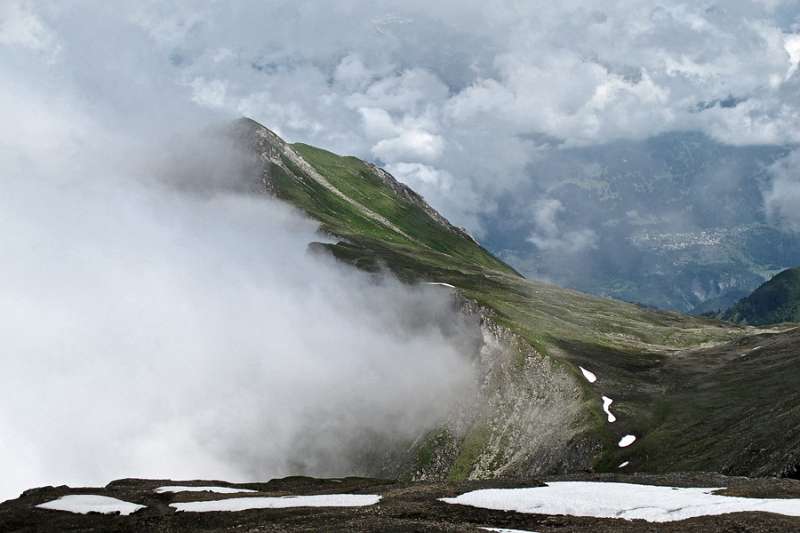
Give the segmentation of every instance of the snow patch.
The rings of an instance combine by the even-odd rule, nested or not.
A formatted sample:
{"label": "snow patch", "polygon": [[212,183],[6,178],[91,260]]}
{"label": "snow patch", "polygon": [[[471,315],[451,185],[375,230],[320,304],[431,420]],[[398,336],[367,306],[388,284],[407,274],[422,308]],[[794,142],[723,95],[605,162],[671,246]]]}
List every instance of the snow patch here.
{"label": "snow patch", "polygon": [[36,506],[45,509],[64,511],[81,514],[86,514],[92,512],[107,514],[116,513],[123,515],[128,515],[146,506],[120,500],[112,497],[97,495],[79,494],[81,495],[67,495],[59,498]]}
{"label": "snow patch", "polygon": [[580,366],[578,366],[586,380],[590,383],[594,383],[597,379],[596,375],[593,373]]}
{"label": "snow patch", "polygon": [[163,486],[155,489],[155,492],[160,493],[194,492],[209,492],[225,494],[242,493],[248,493],[259,492],[255,490],[231,487],[213,486]]}
{"label": "snow patch", "polygon": [[354,507],[374,505],[380,501],[381,495],[331,494],[329,495],[295,496],[283,497],[246,497],[217,500],[173,503],[169,505],[178,511],[195,512],[238,511],[253,509],[304,507]]}
{"label": "snow patch", "polygon": [[603,411],[607,414],[608,422],[612,423],[616,421],[616,417],[610,411],[610,407],[614,400],[606,396],[602,396],[603,404]]}
{"label": "snow patch", "polygon": [[442,282],[426,282],[426,284],[431,285],[435,285],[442,286],[454,289],[456,289],[456,287],[448,283]]}
{"label": "snow patch", "polygon": [[499,510],[539,514],[580,516],[602,518],[642,519],[652,522],[665,522],[682,520],[694,517],[741,512],[768,512],[792,516],[800,516],[800,499],[776,499],[732,497],[711,494],[720,488],[683,488],[607,482],[553,482],[544,487],[517,489],[491,489],[479,490],[463,494],[455,498],[441,498],[443,502]]}
{"label": "snow patch", "polygon": [[496,531],[499,533],[537,533],[534,531],[530,531],[526,529],[509,529],[506,527],[482,527],[481,529],[485,531]]}
{"label": "snow patch", "polygon": [[629,465],[630,463],[629,461],[625,461],[617,466],[619,467],[617,468],[623,468]]}
{"label": "snow patch", "polygon": [[625,435],[625,436],[621,438],[618,444],[621,448],[627,447],[634,443],[636,440],[636,436],[632,435]]}

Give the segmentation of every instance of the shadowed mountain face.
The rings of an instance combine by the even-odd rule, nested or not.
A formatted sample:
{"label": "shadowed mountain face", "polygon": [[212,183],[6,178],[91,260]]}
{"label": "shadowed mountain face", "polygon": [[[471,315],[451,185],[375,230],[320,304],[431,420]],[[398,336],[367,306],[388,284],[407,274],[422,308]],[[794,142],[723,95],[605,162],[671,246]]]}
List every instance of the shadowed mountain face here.
{"label": "shadowed mountain face", "polygon": [[784,322],[800,322],[800,268],[794,268],[783,271],[761,286],[748,296],[742,299],[729,309],[720,315],[722,319],[745,324],[758,325],[778,324]]}
{"label": "shadowed mountain face", "polygon": [[614,300],[603,299],[524,278],[430,208],[422,198],[377,167],[352,157],[343,157],[303,144],[290,145],[264,127],[244,118],[231,127],[233,137],[259,167],[251,187],[292,204],[317,221],[335,243],[312,243],[310,249],[372,273],[390,272],[406,283],[432,282],[453,293],[454,306],[475,319],[477,343],[468,353],[481,374],[476,392],[436,426],[408,443],[389,443],[384,455],[371,453],[362,473],[416,479],[466,479],[533,476],[544,473],[586,471],[714,471],[743,475],[794,475],[800,460],[800,444],[793,428],[800,428],[800,401],[794,385],[800,377],[795,361],[798,332],[786,328],[762,330],[650,309]]}
{"label": "shadowed mountain face", "polygon": [[527,169],[531,180],[502,201],[497,216],[485,217],[485,244],[525,274],[579,290],[662,308],[697,313],[727,308],[777,272],[800,263],[800,238],[771,224],[764,207],[763,191],[770,188],[770,166],[789,152],[787,147],[761,146],[725,146],[696,131],[663,134],[643,141],[621,141],[600,146],[547,150]]}

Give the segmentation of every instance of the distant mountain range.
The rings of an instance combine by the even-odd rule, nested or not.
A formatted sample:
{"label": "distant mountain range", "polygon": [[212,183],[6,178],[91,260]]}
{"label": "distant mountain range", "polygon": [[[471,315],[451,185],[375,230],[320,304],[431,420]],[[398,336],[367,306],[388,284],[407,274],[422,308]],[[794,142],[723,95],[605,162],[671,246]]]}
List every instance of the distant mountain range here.
{"label": "distant mountain range", "polygon": [[[621,141],[605,145],[544,151],[530,169],[530,184],[501,200],[499,214],[485,217],[485,245],[526,275],[594,294],[694,314],[727,308],[779,271],[800,264],[800,236],[770,224],[765,212],[762,191],[770,185],[769,165],[788,154],[790,147],[760,146],[727,146],[697,132],[666,133],[643,141]],[[533,198],[557,200],[561,206],[556,221],[560,235],[589,230],[594,239],[580,249],[537,247],[531,236],[536,234]]]}

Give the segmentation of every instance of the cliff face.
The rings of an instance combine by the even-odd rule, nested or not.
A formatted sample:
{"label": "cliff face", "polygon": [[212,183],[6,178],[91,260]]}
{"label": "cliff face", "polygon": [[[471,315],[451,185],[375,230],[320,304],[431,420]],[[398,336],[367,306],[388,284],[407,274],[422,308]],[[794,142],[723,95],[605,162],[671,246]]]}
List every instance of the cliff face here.
{"label": "cliff face", "polygon": [[414,444],[412,462],[401,469],[401,475],[416,480],[451,479],[484,479],[504,477],[522,477],[565,472],[591,470],[594,456],[598,451],[599,443],[580,433],[587,423],[587,412],[583,409],[581,388],[566,368],[540,353],[521,337],[495,321],[491,310],[470,301],[463,301],[461,308],[462,312],[479,318],[480,337],[476,360],[479,383],[474,395],[457,408],[440,427],[433,429]]}
{"label": "cliff face", "polygon": [[[302,144],[290,144],[252,120],[243,119],[230,126],[229,133],[241,149],[259,164],[251,187],[300,208],[338,242],[309,244],[312,249],[369,272],[390,272],[406,284],[437,283],[453,290],[454,304],[475,323],[464,344],[465,356],[475,362],[478,378],[474,392],[436,425],[410,442],[370,443],[369,450],[353,450],[358,472],[418,479],[519,477],[548,473],[585,471],[666,472],[680,470],[720,471],[726,473],[791,475],[796,469],[794,433],[770,428],[800,427],[800,410],[786,407],[798,395],[787,385],[800,379],[800,371],[790,364],[793,333],[780,329],[760,330],[707,319],[657,311],[526,280],[431,208],[421,197],[375,165]],[[754,416],[754,405],[768,415],[765,419]],[[769,372],[775,364],[784,369],[780,375]],[[741,451],[758,448],[756,456]]]}
{"label": "cliff face", "polygon": [[[417,479],[470,478],[489,478],[592,469],[592,446],[574,452],[571,447],[586,422],[586,413],[582,408],[581,389],[572,373],[541,353],[510,329],[497,323],[492,309],[460,296],[454,296],[460,311],[474,319],[476,340],[468,356],[474,360],[479,378],[474,395],[468,398],[440,425],[411,443],[381,443],[389,449],[380,461],[372,460],[364,465],[366,474]],[[400,228],[403,216],[390,218],[369,203],[360,201],[359,194],[346,194],[300,155],[300,151],[313,154],[317,149],[302,146],[297,150],[269,130],[243,118],[233,126],[234,135],[264,163],[259,185],[264,192],[282,199],[294,198],[291,187],[309,188],[348,208],[376,228],[431,254],[445,239],[440,235],[423,235]],[[356,169],[352,176],[358,185],[371,182],[406,208],[457,243],[449,245],[455,251],[467,256],[466,249],[490,266],[513,276],[514,271],[488,255],[466,231],[451,224],[424,201],[422,197],[385,171],[371,164],[351,160],[346,162]],[[363,233],[353,234],[338,221],[322,226],[328,231],[351,242],[361,242]],[[471,267],[442,256],[457,268]],[[319,203],[315,202],[305,211],[313,216]],[[326,246],[315,243],[317,250]]]}

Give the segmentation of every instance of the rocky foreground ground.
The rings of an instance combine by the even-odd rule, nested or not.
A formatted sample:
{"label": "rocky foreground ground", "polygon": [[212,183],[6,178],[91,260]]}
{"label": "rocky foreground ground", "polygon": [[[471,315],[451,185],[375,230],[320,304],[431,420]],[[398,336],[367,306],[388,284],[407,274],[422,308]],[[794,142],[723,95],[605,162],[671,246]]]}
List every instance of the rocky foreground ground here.
{"label": "rocky foreground ground", "polygon": [[[557,515],[542,515],[490,510],[445,503],[438,498],[455,496],[475,489],[541,486],[541,481],[400,482],[362,478],[322,479],[292,477],[261,483],[234,484],[217,481],[183,481],[126,479],[115,481],[102,488],[45,487],[28,490],[17,499],[0,503],[0,532],[89,532],[163,532],[208,531],[265,532],[301,531],[346,531],[361,532],[440,531],[456,532],[483,531],[487,528],[505,528],[544,533],[591,532],[767,532],[800,531],[800,518],[764,513],[741,513],[693,518],[677,522],[653,523],[637,520],[603,519]],[[229,512],[176,512],[170,503],[240,497],[244,495],[201,492],[156,493],[155,489],[165,485],[188,485],[237,487],[258,490],[243,496],[277,496],[323,494],[373,494],[383,496],[378,504],[364,507],[263,509]],[[800,498],[800,481],[784,479],[751,479],[702,474],[675,474],[663,476],[632,475],[628,476],[599,475],[562,477],[558,480],[611,481],[682,487],[727,487],[726,495],[768,498]],[[127,516],[92,513],[82,514],[37,508],[41,504],[69,494],[91,494],[108,496],[147,506]]]}

